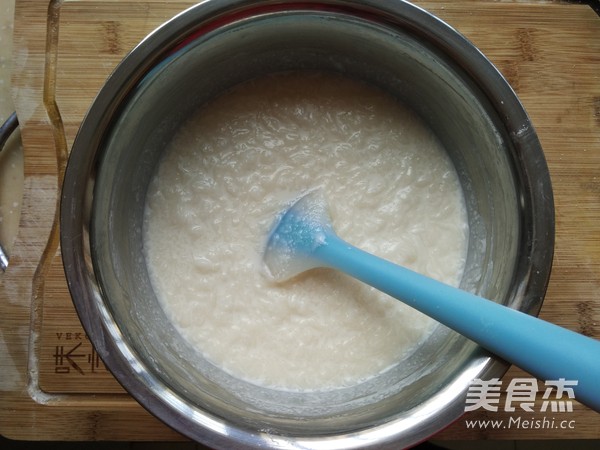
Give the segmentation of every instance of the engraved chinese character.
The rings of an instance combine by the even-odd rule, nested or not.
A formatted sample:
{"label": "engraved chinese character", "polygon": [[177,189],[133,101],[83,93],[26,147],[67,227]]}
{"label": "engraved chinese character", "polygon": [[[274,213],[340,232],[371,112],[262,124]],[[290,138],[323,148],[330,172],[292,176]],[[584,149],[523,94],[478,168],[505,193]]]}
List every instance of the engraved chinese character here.
{"label": "engraved chinese character", "polygon": [[55,362],[55,373],[60,374],[65,374],[70,373],[70,368],[66,362],[64,348],[64,346],[55,346],[55,352],[53,355]]}
{"label": "engraved chinese character", "polygon": [[471,411],[483,408],[489,411],[498,411],[498,405],[500,398],[501,381],[497,378],[493,378],[488,381],[479,379],[475,379],[468,388],[465,411]]}
{"label": "engraved chinese character", "polygon": [[505,404],[505,412],[515,412],[515,407],[511,404],[518,401],[519,407],[525,411],[532,412],[535,401],[538,388],[537,380],[534,378],[513,378],[507,388],[507,396]]}
{"label": "engraved chinese character", "polygon": [[[552,412],[573,412],[572,400],[563,400],[563,396],[566,394],[567,398],[571,399],[575,398],[574,392],[571,386],[577,386],[579,381],[573,380],[567,380],[563,378],[559,378],[558,380],[549,380],[544,383],[548,386],[543,395],[544,402],[542,404],[541,411],[543,412],[547,411],[549,405]],[[551,394],[555,388],[555,398],[550,400]]]}
{"label": "engraved chinese character", "polygon": [[81,374],[84,375],[83,369],[77,364],[76,359],[81,358],[86,356],[83,354],[75,353],[81,345],[81,343],[79,343],[69,350],[70,351],[65,352],[65,346],[55,346],[55,352],[53,356],[55,360],[55,373],[64,373],[62,374],[70,373],[71,367]]}
{"label": "engraved chinese character", "polygon": [[100,358],[98,354],[92,346],[91,352],[87,355],[88,359],[88,363],[90,364],[90,371],[93,373],[97,372],[97,369],[101,368],[100,367]]}

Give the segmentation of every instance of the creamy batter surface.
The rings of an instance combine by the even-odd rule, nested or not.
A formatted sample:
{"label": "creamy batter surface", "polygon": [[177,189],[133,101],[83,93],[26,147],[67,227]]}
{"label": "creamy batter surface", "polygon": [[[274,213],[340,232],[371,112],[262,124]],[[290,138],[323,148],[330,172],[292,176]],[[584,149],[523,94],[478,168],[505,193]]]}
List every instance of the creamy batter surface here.
{"label": "creamy batter surface", "polygon": [[435,322],[398,301],[342,274],[319,268],[280,285],[264,276],[261,259],[267,235],[277,215],[302,193],[320,187],[329,202],[333,226],[342,238],[363,249],[437,279],[458,286],[465,262],[468,231],[464,201],[456,172],[440,143],[415,115],[380,90],[336,75],[320,73],[292,73],[271,76],[241,84],[202,108],[177,132],[160,164],[148,191],[144,229],[145,255],[153,284],[166,313],[180,331],[209,361],[236,376],[269,387],[298,390],[320,390],[355,385],[401,362],[430,333]]}

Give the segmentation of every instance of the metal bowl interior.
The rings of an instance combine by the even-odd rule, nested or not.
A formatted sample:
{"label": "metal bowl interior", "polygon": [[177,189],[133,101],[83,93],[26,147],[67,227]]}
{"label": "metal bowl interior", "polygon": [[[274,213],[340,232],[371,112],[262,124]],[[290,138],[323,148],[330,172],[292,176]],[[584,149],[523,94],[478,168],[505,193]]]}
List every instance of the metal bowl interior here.
{"label": "metal bowl interior", "polygon": [[61,243],[68,283],[82,323],[104,362],[126,389],[153,414],[189,437],[218,448],[296,445],[305,448],[361,448],[373,445],[407,446],[421,441],[458,418],[464,410],[466,392],[472,379],[502,375],[508,366],[468,340],[442,326],[414,354],[393,369],[355,387],[319,392],[285,392],[253,385],[229,375],[203,358],[180,337],[162,311],[150,284],[142,252],[142,228],[145,193],[163,149],[182,122],[203,103],[240,82],[269,73],[294,70],[321,70],[338,72],[381,87],[414,110],[433,129],[446,148],[460,176],[469,214],[470,234],[467,265],[461,288],[535,315],[540,308],[549,276],[553,249],[554,227],[552,192],[543,153],[531,123],[513,91],[489,61],[458,33],[431,15],[405,2],[349,1],[276,2],[270,1],[208,1],[197,5],[159,28],[128,55],[104,86],[85,119],[73,147],[66,172],[61,205]]}

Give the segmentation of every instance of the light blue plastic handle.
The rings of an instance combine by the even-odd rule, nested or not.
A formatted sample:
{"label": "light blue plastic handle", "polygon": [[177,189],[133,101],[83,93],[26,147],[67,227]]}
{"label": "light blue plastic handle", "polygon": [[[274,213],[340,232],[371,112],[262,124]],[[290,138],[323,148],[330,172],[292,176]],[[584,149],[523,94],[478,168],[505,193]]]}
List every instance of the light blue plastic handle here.
{"label": "light blue plastic handle", "polygon": [[312,249],[312,256],[324,266],[340,270],[402,301],[474,341],[486,349],[544,381],[564,379],[578,383],[573,389],[576,399],[600,413],[600,341],[585,336],[437,281],[363,251],[344,241],[332,232],[328,232],[321,244]]}

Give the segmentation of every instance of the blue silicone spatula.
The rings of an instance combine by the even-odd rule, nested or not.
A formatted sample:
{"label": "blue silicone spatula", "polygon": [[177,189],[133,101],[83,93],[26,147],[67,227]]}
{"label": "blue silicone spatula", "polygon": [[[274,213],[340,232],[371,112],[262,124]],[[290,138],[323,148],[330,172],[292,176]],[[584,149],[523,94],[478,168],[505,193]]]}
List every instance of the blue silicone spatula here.
{"label": "blue silicone spatula", "polygon": [[585,336],[427,277],[358,249],[337,236],[331,224],[327,203],[319,190],[304,195],[278,217],[268,238],[263,259],[267,275],[278,282],[287,280],[307,270],[319,267],[337,269],[407,304],[474,341],[491,352],[542,380],[567,380],[578,383],[572,388],[577,400],[600,413],[600,341]]}

